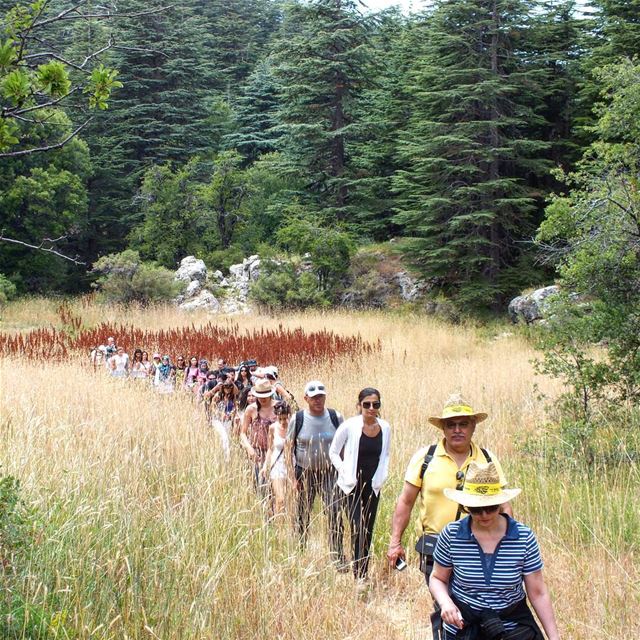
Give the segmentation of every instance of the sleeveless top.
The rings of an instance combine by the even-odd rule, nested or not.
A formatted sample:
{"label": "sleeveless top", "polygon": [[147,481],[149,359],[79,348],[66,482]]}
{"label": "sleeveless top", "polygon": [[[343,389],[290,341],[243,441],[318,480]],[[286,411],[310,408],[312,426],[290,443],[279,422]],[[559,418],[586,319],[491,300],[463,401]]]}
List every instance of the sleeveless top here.
{"label": "sleeveless top", "polygon": [[256,451],[259,457],[261,462],[263,462],[268,448],[268,439],[269,427],[275,420],[275,415],[273,420],[269,418],[263,418],[258,414],[249,425],[248,434],[248,438],[251,445]]}
{"label": "sleeveless top", "polygon": [[271,456],[271,463],[270,478],[286,478],[287,472],[284,455],[284,446],[286,441],[285,437],[280,436],[277,430],[274,434],[273,449]]}

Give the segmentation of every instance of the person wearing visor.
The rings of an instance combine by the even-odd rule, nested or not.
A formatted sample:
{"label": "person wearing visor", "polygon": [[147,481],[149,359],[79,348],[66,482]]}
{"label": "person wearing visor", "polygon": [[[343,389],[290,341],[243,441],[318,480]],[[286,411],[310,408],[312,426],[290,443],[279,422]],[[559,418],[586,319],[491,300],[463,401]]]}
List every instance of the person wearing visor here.
{"label": "person wearing visor", "polygon": [[[500,465],[493,453],[476,445],[473,441],[476,425],[488,417],[487,413],[475,411],[467,401],[458,394],[454,394],[446,401],[441,416],[430,416],[428,421],[442,431],[442,438],[436,443],[418,450],[409,462],[402,491],[397,501],[392,520],[392,528],[387,557],[391,567],[405,560],[405,551],[402,545],[402,536],[408,525],[415,502],[420,495],[420,510],[416,525],[418,539],[415,547],[420,559],[420,569],[424,573],[427,584],[433,567],[433,554],[438,534],[448,523],[460,519],[462,510],[443,495],[444,488],[463,489],[467,469],[472,462],[494,462],[502,484],[507,484]],[[434,639],[441,624],[438,607],[431,616]],[[508,503],[502,506],[505,513],[512,514]]]}
{"label": "person wearing visor", "polygon": [[343,416],[333,409],[326,408],[327,391],[325,386],[321,381],[316,380],[306,383],[304,390],[304,399],[308,408],[296,412],[289,422],[286,449],[286,461],[294,466],[291,477],[295,478],[298,491],[297,504],[297,526],[302,547],[306,546],[310,521],[310,516],[316,495],[320,494],[329,526],[329,547],[333,562],[339,571],[346,572],[348,568],[343,551],[342,492],[337,486],[337,473],[331,462],[329,450],[336,431],[343,420]]}
{"label": "person wearing visor", "polygon": [[482,463],[473,461],[469,464],[463,489],[444,488],[444,496],[469,516],[445,526],[440,535],[434,553],[434,566],[429,583],[432,595],[440,607],[442,623],[440,630],[442,640],[464,639],[491,640],[543,640],[543,636],[527,604],[527,595],[549,640],[560,640],[550,597],[542,575],[543,564],[537,540],[531,529],[503,512],[503,505],[520,494],[521,489],[504,489],[501,476],[494,462]]}

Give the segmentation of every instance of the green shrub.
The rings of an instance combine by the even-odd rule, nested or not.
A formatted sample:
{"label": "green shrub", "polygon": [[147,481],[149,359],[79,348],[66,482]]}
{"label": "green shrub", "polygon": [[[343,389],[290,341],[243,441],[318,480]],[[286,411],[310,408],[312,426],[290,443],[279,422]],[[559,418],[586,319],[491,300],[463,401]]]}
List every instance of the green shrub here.
{"label": "green shrub", "polygon": [[253,302],[270,311],[286,308],[328,307],[331,303],[320,288],[317,276],[311,271],[302,271],[300,266],[290,261],[284,262],[266,261],[261,264],[261,274],[257,281],[250,287],[250,297]]}
{"label": "green shrub", "polygon": [[124,303],[137,302],[145,305],[154,302],[166,301],[176,297],[185,288],[183,283],[175,281],[173,272],[163,267],[150,263],[141,262],[138,252],[131,250],[127,250],[121,253],[104,256],[93,265],[93,271],[102,274],[97,280],[95,285],[107,301]]}
{"label": "green shrub", "polygon": [[16,293],[16,288],[15,284],[8,279],[4,274],[0,273],[0,305],[4,304],[15,297]]}

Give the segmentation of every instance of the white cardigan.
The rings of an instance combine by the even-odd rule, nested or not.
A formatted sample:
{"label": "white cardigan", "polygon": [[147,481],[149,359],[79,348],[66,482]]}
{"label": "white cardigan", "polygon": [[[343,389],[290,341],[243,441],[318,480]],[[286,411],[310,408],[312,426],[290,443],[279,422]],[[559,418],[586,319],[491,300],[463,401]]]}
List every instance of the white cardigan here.
{"label": "white cardigan", "polygon": [[[357,465],[360,439],[363,427],[363,419],[361,415],[357,415],[343,422],[337,430],[333,438],[329,453],[332,464],[338,472],[337,484],[345,494],[351,494],[357,483]],[[379,418],[377,419],[382,431],[382,448],[379,463],[372,480],[372,488],[375,495],[379,495],[380,490],[388,475],[390,443],[390,424]],[[344,446],[343,458],[339,455]]]}

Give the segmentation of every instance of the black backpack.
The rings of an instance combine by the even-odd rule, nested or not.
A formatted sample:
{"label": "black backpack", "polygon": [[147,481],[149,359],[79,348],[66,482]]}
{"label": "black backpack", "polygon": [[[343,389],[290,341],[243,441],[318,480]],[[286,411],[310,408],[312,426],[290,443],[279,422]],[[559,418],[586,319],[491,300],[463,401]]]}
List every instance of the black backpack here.
{"label": "black backpack", "polygon": [[[304,417],[304,410],[298,410],[295,415],[295,426],[294,435],[292,440],[293,446],[293,450],[295,451],[297,440],[298,435],[303,425]],[[327,409],[332,423],[335,429],[337,430],[339,426],[339,422],[338,418],[337,413],[334,409]]]}

